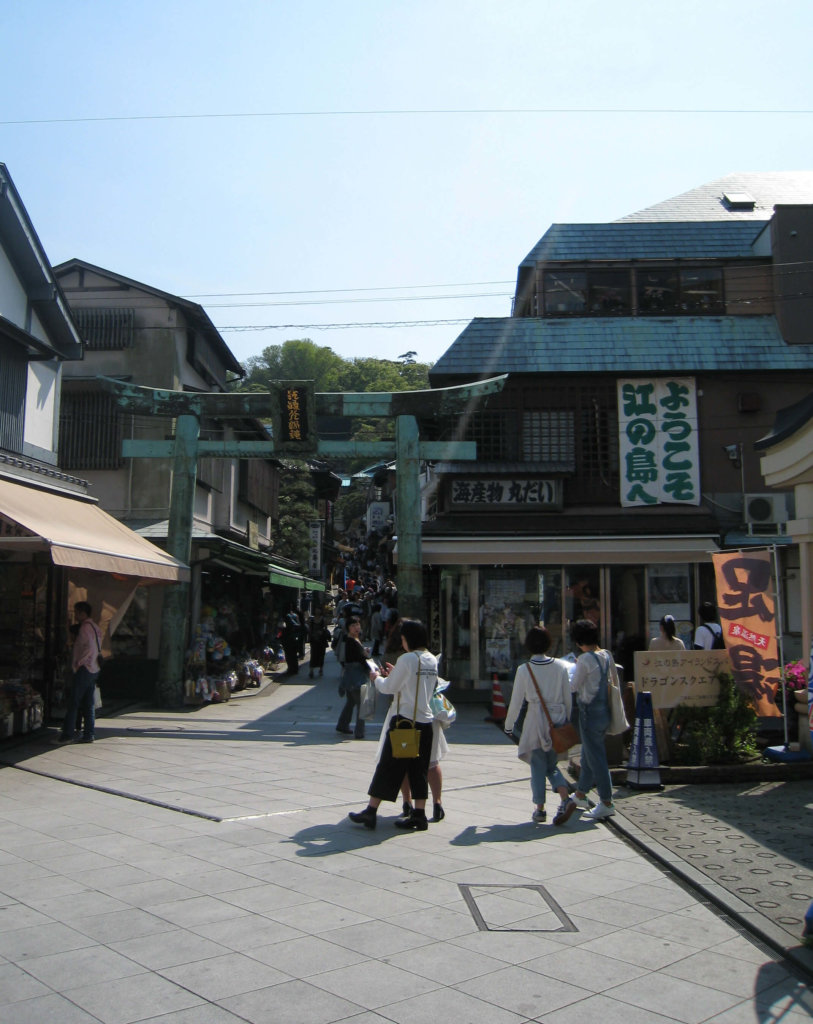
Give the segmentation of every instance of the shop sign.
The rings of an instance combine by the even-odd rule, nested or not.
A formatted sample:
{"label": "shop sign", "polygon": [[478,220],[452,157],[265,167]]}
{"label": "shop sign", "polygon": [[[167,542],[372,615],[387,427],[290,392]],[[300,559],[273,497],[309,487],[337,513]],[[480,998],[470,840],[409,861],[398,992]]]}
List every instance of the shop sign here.
{"label": "shop sign", "polygon": [[322,569],[322,548],[323,522],[320,520],[313,520],[308,523],[309,536],[310,542],[308,570],[312,576],[320,577]]}
{"label": "shop sign", "polygon": [[695,382],[693,378],[659,378],[651,380],[618,380],[618,404],[621,506],[628,507],[673,503],[700,505],[699,453]]}
{"label": "shop sign", "polygon": [[562,488],[560,480],[544,479],[452,479],[451,504],[469,506],[478,505],[523,506],[545,507],[554,510],[560,509],[562,504]]}
{"label": "shop sign", "polygon": [[731,665],[726,651],[717,650],[687,651],[637,651],[634,655],[634,675],[636,692],[651,692],[653,709],[667,709],[679,706],[690,707],[715,706],[719,696],[719,681],[716,677],[720,671],[731,671]]}
{"label": "shop sign", "polygon": [[719,614],[726,648],[732,665],[735,682],[745,692],[752,695],[759,716],[777,716],[782,714],[774,699],[781,680],[776,633],[775,606],[771,552],[766,549],[757,551],[716,553],[712,554],[715,572]]}
{"label": "shop sign", "polygon": [[370,503],[367,510],[367,526],[368,532],[383,532],[386,527],[388,517],[390,513],[390,506],[389,502],[378,501]]}

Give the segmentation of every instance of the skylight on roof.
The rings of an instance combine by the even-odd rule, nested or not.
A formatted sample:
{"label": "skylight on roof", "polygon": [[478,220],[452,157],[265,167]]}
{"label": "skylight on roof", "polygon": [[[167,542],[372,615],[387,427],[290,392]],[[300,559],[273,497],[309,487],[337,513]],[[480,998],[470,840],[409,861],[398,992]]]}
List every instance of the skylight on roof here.
{"label": "skylight on roof", "polygon": [[757,201],[748,193],[743,191],[737,192],[727,192],[723,193],[723,203],[730,209],[753,210]]}

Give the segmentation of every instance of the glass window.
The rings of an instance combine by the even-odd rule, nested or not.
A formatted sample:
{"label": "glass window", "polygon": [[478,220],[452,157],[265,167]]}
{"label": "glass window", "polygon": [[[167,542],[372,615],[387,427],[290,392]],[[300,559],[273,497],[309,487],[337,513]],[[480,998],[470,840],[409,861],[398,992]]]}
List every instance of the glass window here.
{"label": "glass window", "polygon": [[639,270],[637,274],[637,303],[639,313],[648,314],[676,314],[679,309],[679,279],[676,269],[652,269],[650,270]]}
{"label": "glass window", "polygon": [[588,301],[590,313],[627,315],[631,310],[630,281],[630,275],[628,271],[589,271],[588,282]]}
{"label": "glass window", "polygon": [[555,464],[565,470],[575,471],[575,418],[573,410],[532,410],[523,412],[522,429],[522,460],[528,462]]}
{"label": "glass window", "polygon": [[681,305],[683,310],[688,313],[709,314],[724,313],[722,269],[698,269],[690,268],[681,270],[680,276],[681,296]]}
{"label": "glass window", "polygon": [[512,679],[517,667],[527,656],[524,646],[525,637],[529,628],[538,624],[540,609],[537,570],[514,567],[509,569],[484,569],[481,574],[479,603],[480,675],[489,678],[496,674],[503,679]]}
{"label": "glass window", "polygon": [[649,639],[659,636],[659,620],[668,613],[676,619],[677,635],[690,650],[692,646],[693,626],[691,614],[692,602],[692,579],[689,565],[684,563],[673,564],[651,564],[648,568],[649,614]]}
{"label": "glass window", "polygon": [[583,271],[577,272],[546,272],[543,276],[544,298],[544,311],[548,315],[584,314],[587,309],[587,274]]}

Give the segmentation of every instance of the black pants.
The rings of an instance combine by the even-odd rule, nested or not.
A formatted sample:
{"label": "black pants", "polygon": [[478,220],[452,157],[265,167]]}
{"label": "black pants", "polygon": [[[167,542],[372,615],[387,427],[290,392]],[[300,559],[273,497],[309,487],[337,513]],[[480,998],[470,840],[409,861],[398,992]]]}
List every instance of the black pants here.
{"label": "black pants", "polygon": [[[380,758],[368,791],[369,796],[389,801],[396,801],[405,775],[408,777],[413,800],[425,800],[428,795],[428,770],[430,762],[433,738],[433,722],[416,724],[421,731],[419,757],[411,759],[397,758],[393,756],[389,736],[385,737],[385,741]],[[393,717],[391,724],[397,720]]]}
{"label": "black pants", "polygon": [[345,699],[345,705],[341,713],[336,727],[341,730],[345,730],[349,728],[353,713],[353,709],[356,708],[356,713],[355,734],[356,738],[364,738],[365,732],[365,721],[359,718],[361,691],[360,687],[346,690]]}

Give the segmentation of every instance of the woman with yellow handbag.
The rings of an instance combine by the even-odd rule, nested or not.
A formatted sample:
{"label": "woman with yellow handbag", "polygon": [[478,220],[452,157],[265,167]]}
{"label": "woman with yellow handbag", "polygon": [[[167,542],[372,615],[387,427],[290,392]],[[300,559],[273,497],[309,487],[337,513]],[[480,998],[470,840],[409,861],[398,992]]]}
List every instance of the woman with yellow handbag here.
{"label": "woman with yellow handbag", "polygon": [[428,638],[425,626],[417,620],[402,620],[402,644],[406,653],[400,657],[395,665],[387,663],[385,672],[373,676],[379,692],[392,695],[396,703],[396,713],[391,717],[387,741],[381,748],[381,754],[369,790],[369,804],[362,812],[350,812],[349,819],[370,829],[376,828],[378,807],[383,800],[396,802],[404,776],[408,777],[414,804],[411,814],[395,821],[396,828],[420,832],[428,828],[425,807],[428,791],[427,775],[431,756],[433,735],[433,714],[430,703],[437,681],[437,658],[427,650]]}

